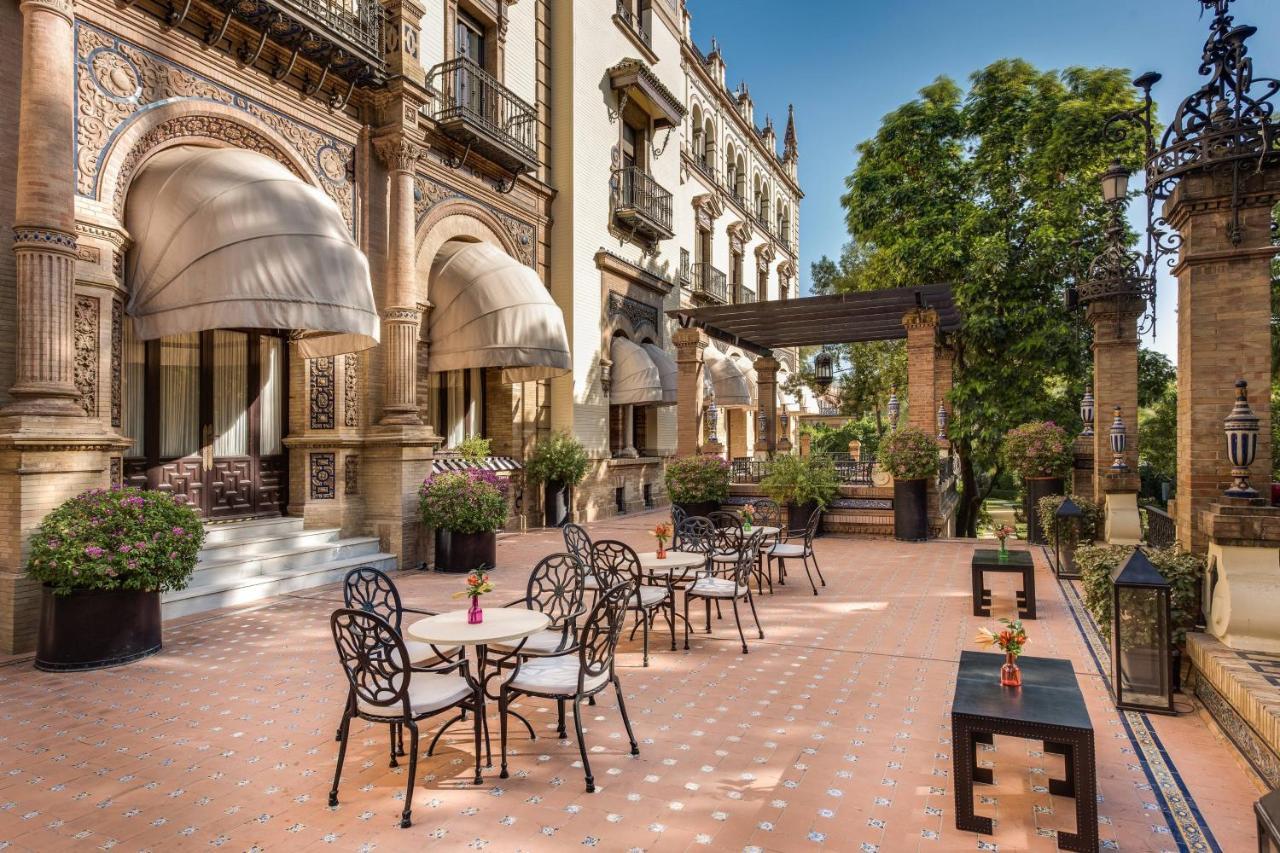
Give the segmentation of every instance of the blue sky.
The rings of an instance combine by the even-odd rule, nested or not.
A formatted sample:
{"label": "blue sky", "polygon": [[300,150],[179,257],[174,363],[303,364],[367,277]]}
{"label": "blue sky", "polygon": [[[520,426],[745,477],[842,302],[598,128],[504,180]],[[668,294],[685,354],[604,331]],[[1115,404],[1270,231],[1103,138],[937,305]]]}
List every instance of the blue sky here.
{"label": "blue sky", "polygon": [[[790,0],[688,0],[695,40],[705,49],[714,35],[721,42],[730,87],[745,79],[752,90],[758,122],[771,113],[781,134],[788,102],[795,102],[800,150],[800,180],[806,195],[800,210],[802,279],[807,286],[809,264],[824,254],[837,255],[847,236],[839,203],[844,178],[856,163],[855,145],[875,133],[881,117],[912,97],[924,85],[943,73],[963,82],[971,72],[1001,57],[1022,57],[1042,68],[1109,65],[1165,75],[1155,92],[1166,121],[1180,100],[1200,85],[1197,69],[1208,26],[1197,0],[984,0],[980,4],[958,0]],[[1257,25],[1261,32],[1249,42],[1257,76],[1280,77],[1280,4],[1272,0],[1237,0],[1233,11],[1237,23]],[[1159,287],[1156,348],[1174,357],[1176,286],[1166,278]]]}

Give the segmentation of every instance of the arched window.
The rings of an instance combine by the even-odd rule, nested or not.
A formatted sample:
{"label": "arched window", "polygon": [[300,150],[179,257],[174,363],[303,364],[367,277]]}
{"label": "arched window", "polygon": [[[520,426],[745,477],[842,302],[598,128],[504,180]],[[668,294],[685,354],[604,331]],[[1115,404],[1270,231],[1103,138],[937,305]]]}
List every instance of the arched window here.
{"label": "arched window", "polygon": [[732,190],[739,201],[745,203],[746,196],[747,176],[746,162],[740,151],[737,155],[736,181],[732,186]]}
{"label": "arched window", "polygon": [[710,115],[705,119],[703,138],[703,145],[700,155],[702,164],[708,174],[714,176],[715,156],[715,134],[714,127]]}
{"label": "arched window", "polygon": [[731,140],[726,147],[726,183],[731,189],[736,187],[737,181],[738,168],[736,150]]}

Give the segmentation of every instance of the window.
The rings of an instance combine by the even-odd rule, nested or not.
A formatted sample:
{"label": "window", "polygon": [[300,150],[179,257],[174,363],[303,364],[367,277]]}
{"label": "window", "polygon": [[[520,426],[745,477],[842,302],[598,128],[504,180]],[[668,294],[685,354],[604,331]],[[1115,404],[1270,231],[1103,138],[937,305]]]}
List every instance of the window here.
{"label": "window", "polygon": [[622,167],[637,167],[644,171],[646,166],[647,154],[647,122],[643,122],[633,114],[629,114],[624,118],[622,130]]}
{"label": "window", "polygon": [[768,299],[767,291],[768,283],[768,264],[763,262],[758,264],[757,297],[759,300],[764,301]]}
{"label": "window", "polygon": [[458,57],[469,59],[481,68],[486,67],[486,35],[485,28],[480,22],[460,10],[457,15],[457,23],[455,52]]}
{"label": "window", "polygon": [[730,269],[730,280],[732,296],[732,301],[736,303],[741,301],[742,297],[743,271],[743,256],[741,252],[734,252],[731,254]]}
{"label": "window", "polygon": [[486,432],[485,417],[484,370],[479,368],[431,373],[427,405],[427,416],[436,433],[444,438],[446,447],[455,447],[467,438],[482,435]]}

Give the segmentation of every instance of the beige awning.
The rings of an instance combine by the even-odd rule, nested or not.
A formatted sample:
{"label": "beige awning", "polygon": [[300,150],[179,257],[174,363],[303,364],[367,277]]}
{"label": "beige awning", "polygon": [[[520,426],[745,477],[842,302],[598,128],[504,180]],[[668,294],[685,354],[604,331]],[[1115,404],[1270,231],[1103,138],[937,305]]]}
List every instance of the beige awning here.
{"label": "beige awning", "polygon": [[571,371],[570,349],[563,314],[536,272],[489,243],[450,241],[440,249],[433,263],[428,290],[431,307],[428,324],[430,347],[429,369],[434,372],[472,368],[501,367],[505,382],[521,382],[558,376]]}
{"label": "beige awning", "polygon": [[354,242],[338,207],[324,192],[303,182],[276,160],[248,150],[183,145],[165,150],[148,159],[130,187],[124,218],[134,246],[129,256],[127,283],[130,295],[127,310],[133,319],[135,334],[144,340],[211,329],[232,327],[298,330],[300,351],[304,357],[343,354],[373,347],[379,340],[379,325],[366,258]]}
{"label": "beige awning", "polygon": [[611,372],[610,403],[617,405],[626,404],[643,405],[663,402],[663,389],[659,370],[644,347],[623,337],[613,337],[610,348]]}
{"label": "beige awning", "polygon": [[720,409],[733,408],[748,408],[752,406],[752,392],[748,381],[736,363],[717,348],[709,344],[704,350],[705,369],[712,381],[716,404]]}
{"label": "beige awning", "polygon": [[758,407],[758,375],[750,359],[736,354],[729,357],[742,373],[746,381],[749,392],[750,401],[749,405],[753,408]]}
{"label": "beige awning", "polygon": [[662,400],[663,405],[673,405],[677,403],[678,393],[677,389],[679,369],[674,359],[658,345],[651,342],[643,342],[642,346],[657,369],[660,377],[663,395]]}

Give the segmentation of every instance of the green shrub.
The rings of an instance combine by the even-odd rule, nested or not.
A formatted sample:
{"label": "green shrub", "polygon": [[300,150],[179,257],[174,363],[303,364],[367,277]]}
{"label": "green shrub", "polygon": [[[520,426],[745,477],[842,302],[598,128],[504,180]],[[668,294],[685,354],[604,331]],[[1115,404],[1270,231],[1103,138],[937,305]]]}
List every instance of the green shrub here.
{"label": "green shrub", "polygon": [[668,463],[664,474],[665,486],[673,503],[697,503],[715,501],[723,501],[729,497],[730,467],[726,460],[713,456],[690,456],[672,459]]}
{"label": "green shrub", "polygon": [[802,505],[814,501],[824,511],[839,494],[839,479],[833,462],[828,457],[814,456],[803,459],[798,456],[788,454],[778,456],[769,463],[760,483],[761,491],[782,506],[790,504]]}
{"label": "green shrub", "polygon": [[45,517],[32,537],[27,569],[31,578],[51,585],[56,594],[64,595],[76,590],[122,590],[167,591],[185,588],[193,572],[204,534],[203,522],[191,507],[177,502],[170,493],[127,488],[107,491],[101,489],[86,491],[62,504]]}
{"label": "green shrub", "polygon": [[896,479],[909,480],[930,478],[937,474],[939,462],[939,450],[936,438],[924,430],[914,427],[904,427],[894,431],[882,440],[877,457],[878,463]]}
{"label": "green shrub", "polygon": [[1064,429],[1052,421],[1034,421],[1022,425],[1008,432],[1001,443],[1000,454],[1005,466],[1024,480],[1032,478],[1065,476],[1070,470],[1074,461],[1073,443]]}
{"label": "green shrub", "polygon": [[[1179,550],[1176,546],[1162,549],[1144,549],[1151,562],[1171,585],[1172,637],[1175,644],[1183,644],[1186,633],[1195,625],[1199,604],[1199,597],[1205,570],[1204,560],[1199,556]],[[1080,547],[1075,554],[1076,565],[1081,574],[1085,606],[1093,616],[1104,637],[1109,640],[1111,634],[1113,587],[1111,579],[1114,571],[1133,554],[1133,546],[1096,545]]]}
{"label": "green shrub", "polygon": [[419,506],[423,522],[430,527],[466,534],[498,531],[506,524],[509,508],[506,482],[489,470],[469,469],[465,471],[435,473],[425,480],[419,491]]}
{"label": "green shrub", "polygon": [[559,483],[569,486],[577,486],[586,475],[590,461],[585,449],[579,441],[564,432],[557,432],[537,445],[526,465],[526,472],[531,482],[538,483]]}
{"label": "green shrub", "polygon": [[[1100,537],[1105,514],[1102,507],[1092,501],[1072,495],[1071,500],[1079,507],[1084,516],[1079,520],[1080,539],[1075,537],[1075,526],[1069,523],[1063,524],[1064,540],[1076,545],[1090,542]],[[1055,536],[1054,525],[1056,512],[1068,496],[1062,495],[1049,495],[1041,498],[1038,503],[1038,515],[1043,535],[1051,547]]]}
{"label": "green shrub", "polygon": [[491,439],[473,436],[463,440],[455,449],[464,461],[473,464],[483,461],[491,456]]}
{"label": "green shrub", "polygon": [[804,427],[812,437],[811,452],[816,453],[826,453],[839,454],[848,452],[850,441],[857,440],[861,442],[863,459],[870,458],[876,454],[880,440],[880,435],[873,421],[867,418],[862,418],[857,420],[849,420],[838,428],[833,428],[822,423],[818,423]]}

